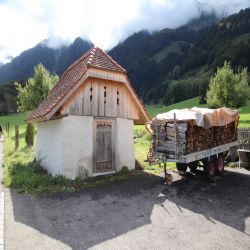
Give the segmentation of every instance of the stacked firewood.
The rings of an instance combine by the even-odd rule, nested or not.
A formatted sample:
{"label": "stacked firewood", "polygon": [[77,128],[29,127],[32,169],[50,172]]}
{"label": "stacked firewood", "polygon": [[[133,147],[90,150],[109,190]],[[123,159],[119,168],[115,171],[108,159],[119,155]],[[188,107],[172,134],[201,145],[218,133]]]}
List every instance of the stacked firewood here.
{"label": "stacked firewood", "polygon": [[195,121],[191,120],[192,121],[173,123],[175,122],[169,122],[165,124],[151,124],[151,129],[153,130],[152,139],[153,137],[152,146],[154,152],[158,152],[165,153],[170,158],[174,158],[176,153],[179,155],[183,155],[192,153],[211,148],[217,146],[235,141],[237,138],[237,129],[234,121],[228,124],[223,126],[209,127],[211,128],[207,129],[196,125]]}

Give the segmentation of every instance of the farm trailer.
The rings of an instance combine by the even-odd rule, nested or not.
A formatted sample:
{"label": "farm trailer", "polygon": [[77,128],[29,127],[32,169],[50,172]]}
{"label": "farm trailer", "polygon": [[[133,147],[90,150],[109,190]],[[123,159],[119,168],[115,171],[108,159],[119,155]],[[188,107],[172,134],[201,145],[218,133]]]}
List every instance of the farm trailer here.
{"label": "farm trailer", "polygon": [[207,178],[211,178],[215,175],[221,175],[224,170],[224,162],[228,152],[236,151],[237,147],[239,144],[237,138],[237,127],[239,118],[237,112],[226,108],[212,110],[208,109],[192,108],[194,109],[174,110],[170,111],[170,112],[158,115],[148,124],[147,129],[151,132],[152,138],[152,146],[148,157],[149,162],[153,159],[160,164],[163,163],[166,180],[171,182],[172,178],[166,171],[167,162],[176,162],[176,167],[180,174],[186,171],[188,166],[194,172],[198,166],[203,166]]}
{"label": "farm trailer", "polygon": [[[198,166],[202,166],[205,174],[208,179],[210,179],[216,175],[221,175],[224,170],[224,163],[226,157],[230,151],[235,151],[239,144],[237,140],[233,142],[214,147],[209,149],[196,152],[185,155],[181,155],[177,158],[171,158],[167,157],[164,153],[157,152],[153,152],[153,156],[157,159],[157,163],[164,164],[164,172],[168,182],[170,177],[167,173],[167,162],[176,162],[176,167],[179,173],[182,174],[187,170],[188,166],[193,173]],[[199,165],[201,161],[202,165]]]}

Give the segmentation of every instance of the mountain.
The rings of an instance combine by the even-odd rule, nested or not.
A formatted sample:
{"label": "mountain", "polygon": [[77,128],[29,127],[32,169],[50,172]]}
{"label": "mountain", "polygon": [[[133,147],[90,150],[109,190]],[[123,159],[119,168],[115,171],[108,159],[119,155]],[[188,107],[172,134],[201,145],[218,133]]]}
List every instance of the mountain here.
{"label": "mountain", "polygon": [[[194,97],[199,96],[202,103],[207,90],[210,77],[215,71],[218,66],[222,66],[225,60],[230,61],[233,68],[237,70],[238,67],[247,67],[250,71],[250,9],[245,9],[236,14],[226,17],[220,19],[213,14],[208,15],[202,12],[199,18],[191,20],[185,25],[176,29],[165,29],[151,33],[147,31],[140,31],[130,36],[124,41],[120,43],[108,52],[113,58],[127,70],[130,79],[138,94],[145,103],[159,103],[170,104]],[[93,46],[93,44],[78,37],[70,46],[60,48],[56,50],[48,47],[45,41],[39,44],[35,47],[24,52],[19,56],[13,59],[11,63],[0,66],[0,83],[23,79],[23,80],[32,75],[34,66],[40,62],[44,64],[47,69],[60,75],[74,60]],[[14,104],[9,106],[7,110],[5,103],[14,103],[16,94],[12,91],[13,83],[6,86],[0,86],[0,113],[4,112],[8,114],[9,110],[14,110]]]}
{"label": "mountain", "polygon": [[[191,20],[188,24],[176,29],[164,29],[160,31],[152,33],[145,31],[141,31],[132,35],[109,51],[109,54],[123,66],[128,72],[128,74],[133,84],[139,95],[143,97],[144,101],[150,101],[150,92],[152,88],[155,88],[155,85],[159,84],[165,79],[165,75],[172,71],[175,66],[181,64],[180,57],[187,55],[192,48],[199,40],[202,36],[217,19],[214,14],[206,15],[203,12],[199,18]],[[176,69],[175,75],[179,69]]]}
{"label": "mountain", "polygon": [[76,38],[74,42],[68,46],[63,47],[58,49],[48,48],[46,40],[40,43],[33,48],[27,50],[22,53],[18,56],[14,58],[11,62],[0,66],[0,83],[4,83],[16,80],[24,80],[33,75],[33,70],[35,65],[41,63],[51,72],[61,75],[68,66],[72,63],[79,57],[87,51],[94,46],[91,42],[84,40],[81,38]]}
{"label": "mountain", "polygon": [[236,14],[220,19],[216,18],[214,14],[208,15],[202,14],[200,18],[192,20],[187,24],[177,29],[167,29],[151,34],[145,31],[138,32],[129,37],[123,42],[114,47],[109,53],[119,63],[127,69],[128,74],[138,93],[146,103],[157,103],[162,102],[166,104],[170,104],[200,95],[203,102],[207,90],[210,77],[215,71],[218,66],[222,66],[225,60],[230,61],[234,68],[241,67],[250,67],[250,9],[245,9]]}

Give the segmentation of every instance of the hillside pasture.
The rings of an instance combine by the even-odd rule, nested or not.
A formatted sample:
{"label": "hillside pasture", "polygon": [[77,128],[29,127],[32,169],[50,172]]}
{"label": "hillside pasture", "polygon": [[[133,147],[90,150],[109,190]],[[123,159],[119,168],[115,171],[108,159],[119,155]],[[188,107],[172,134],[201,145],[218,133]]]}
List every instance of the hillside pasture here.
{"label": "hillside pasture", "polygon": [[207,107],[207,105],[205,104],[199,104],[199,98],[197,97],[190,99],[180,102],[170,105],[167,106],[163,105],[154,105],[146,106],[146,108],[148,112],[151,117],[151,118],[157,115],[157,114],[167,112],[173,109],[180,109],[196,107]]}
{"label": "hillside pasture", "polygon": [[26,126],[25,119],[26,115],[24,114],[11,114],[13,115],[5,116],[0,116],[0,124],[2,127],[5,135],[7,135],[6,130],[6,124],[9,123],[9,138],[11,138],[9,145],[12,148],[14,148],[15,140],[15,126],[18,125],[19,127],[19,136],[20,140],[19,143],[21,148],[25,147],[25,132]]}

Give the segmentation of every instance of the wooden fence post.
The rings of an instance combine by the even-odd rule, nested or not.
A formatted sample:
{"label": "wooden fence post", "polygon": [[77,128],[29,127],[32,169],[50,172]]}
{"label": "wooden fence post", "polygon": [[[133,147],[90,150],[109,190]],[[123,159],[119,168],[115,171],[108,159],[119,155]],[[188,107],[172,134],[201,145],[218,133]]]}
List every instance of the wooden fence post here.
{"label": "wooden fence post", "polygon": [[17,125],[15,125],[15,148],[16,150],[19,146],[19,126]]}
{"label": "wooden fence post", "polygon": [[9,138],[9,129],[10,131],[9,121],[7,124],[7,132]]}

